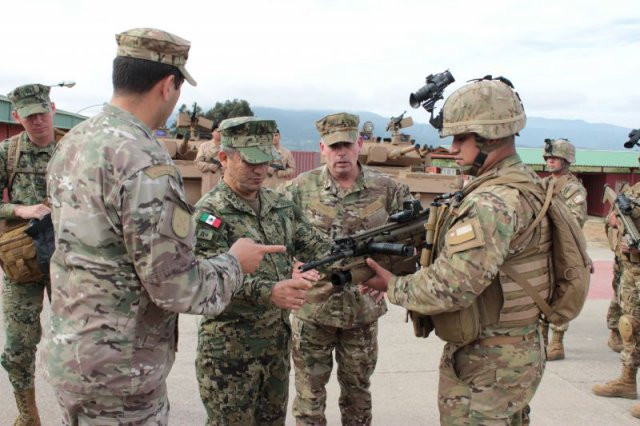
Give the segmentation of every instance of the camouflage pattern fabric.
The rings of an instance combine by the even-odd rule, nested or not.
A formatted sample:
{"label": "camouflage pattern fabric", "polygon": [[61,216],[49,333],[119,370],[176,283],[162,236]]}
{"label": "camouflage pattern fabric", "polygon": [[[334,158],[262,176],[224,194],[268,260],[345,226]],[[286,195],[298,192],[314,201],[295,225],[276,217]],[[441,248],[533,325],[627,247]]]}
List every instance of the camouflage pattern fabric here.
{"label": "camouflage pattern fabric", "polygon": [[130,426],[163,426],[168,424],[169,404],[166,392],[166,385],[163,384],[157,388],[145,394],[121,397],[117,396],[98,396],[79,394],[62,390],[58,390],[56,394],[57,400],[62,412],[62,424],[66,426],[88,425],[115,426],[125,425]]}
{"label": "camouflage pattern fabric", "polygon": [[296,165],[294,157],[291,151],[281,145],[275,148],[275,149],[279,155],[279,159],[275,159],[272,162],[282,167],[285,170],[276,170],[272,168],[269,169],[270,173],[274,174],[278,177],[284,178],[289,176],[293,176],[296,170]]}
{"label": "camouflage pattern fabric", "polygon": [[[515,254],[525,249],[528,243],[522,242],[523,247],[513,246],[512,242],[526,230],[535,217],[536,212],[522,199],[518,191],[505,185],[495,184],[479,188],[469,193],[458,207],[453,207],[453,219],[445,229],[464,223],[475,223],[474,237],[462,244],[452,241],[457,234],[443,231],[445,238],[434,262],[412,275],[392,278],[389,283],[388,295],[390,302],[425,315],[456,311],[469,306],[496,278],[499,266]],[[439,388],[439,403],[442,424],[489,424],[497,420],[507,425],[508,419],[522,416],[519,412],[530,402],[543,370],[543,351],[537,333],[537,321],[522,327],[502,327],[490,324],[481,327],[479,339],[494,336],[536,336],[522,343],[485,346],[473,342],[465,346],[446,344],[441,363],[441,380]],[[508,173],[510,169],[528,174],[533,182],[541,182],[531,168],[521,162],[519,156],[515,155],[501,160],[490,172]],[[476,409],[476,401],[492,401],[492,405],[486,405],[481,409]],[[452,359],[457,350],[466,355],[466,359]],[[509,392],[505,393],[505,386],[509,386]]]}
{"label": "camouflage pattern fabric", "polygon": [[[385,301],[377,303],[368,295],[359,293],[356,282],[340,290],[330,287],[329,294],[323,291],[328,287],[321,280],[315,287],[314,303],[308,303],[295,313],[295,327],[305,332],[293,334],[293,356],[296,373],[296,398],[294,404],[294,414],[299,422],[307,424],[326,424],[324,413],[326,394],[325,387],[332,368],[332,354],[335,348],[338,367],[338,379],[341,387],[340,406],[343,424],[368,424],[371,420],[371,395],[369,389],[370,377],[374,370],[377,360],[377,318],[387,312]],[[401,210],[404,201],[412,199],[407,187],[369,168],[361,166],[361,170],[352,188],[344,190],[331,176],[326,165],[312,171],[301,174],[283,188],[286,196],[300,206],[315,227],[333,240],[384,224],[390,215]]]}
{"label": "camouflage pattern fabric", "polygon": [[323,142],[326,146],[330,146],[334,144],[343,142],[356,143],[358,138],[358,133],[359,117],[355,115],[347,113],[339,113],[328,115],[315,122],[317,130],[320,134]]}
{"label": "camouflage pattern fabric", "polygon": [[335,350],[338,380],[341,390],[339,400],[342,425],[370,425],[372,420],[372,398],[369,390],[370,378],[375,369],[378,352],[377,335],[378,325],[377,321],[357,327],[345,329],[319,324],[294,317],[292,321],[293,345],[293,359],[295,370],[296,397],[293,404],[293,412],[298,425],[326,425],[325,409],[326,405],[326,391],[325,387],[329,380],[333,365],[333,351]]}
{"label": "camouflage pattern fabric", "polygon": [[[40,314],[42,310],[43,296],[49,281],[45,278],[38,282],[24,283],[19,284],[11,282],[3,276],[3,315],[6,339],[1,360],[2,365],[8,373],[10,382],[15,390],[22,390],[34,387],[34,382],[36,347],[40,340],[41,334]],[[45,171],[55,146],[53,142],[44,147],[39,147],[31,142],[27,133],[23,132],[15,137],[20,138],[20,149],[18,165],[14,170],[15,176],[9,196],[10,201],[0,203],[0,219],[16,219],[13,212],[17,205],[32,205],[42,203],[46,197]],[[8,182],[7,163],[9,140],[5,140],[0,145],[0,188],[7,188]]]}
{"label": "camouflage pattern fabric", "polygon": [[473,345],[461,346],[448,343],[445,346],[439,368],[438,404],[441,425],[523,425],[523,411],[533,397],[542,377],[544,369],[544,353],[540,336],[536,333],[534,338],[514,344],[491,346]]}
{"label": "camouflage pattern fabric", "polygon": [[92,396],[127,396],[147,394],[163,385],[175,358],[177,312],[215,315],[221,312],[241,285],[243,276],[236,258],[229,254],[197,261],[194,253],[195,227],[191,219],[191,208],[186,201],[182,179],[167,152],[146,125],[131,114],[112,105],[106,105],[98,115],[74,127],[61,142],[48,166],[48,189],[56,238],[56,250],[51,260],[52,302],[50,335],[47,342],[47,377],[56,389]]}
{"label": "camouflage pattern fabric", "polygon": [[136,28],[116,35],[116,40],[118,47],[117,52],[117,56],[136,58],[165,64],[174,66],[178,68],[187,81],[193,86],[197,85],[196,81],[192,77],[185,68],[190,48],[190,42],[175,35],[161,30],[150,28]]}
{"label": "camouflage pattern fabric", "polygon": [[545,139],[545,149],[543,154],[543,158],[554,157],[560,158],[566,160],[570,164],[575,163],[575,149],[574,145],[567,140],[561,138],[559,139]]}
{"label": "camouflage pattern fabric", "polygon": [[279,354],[261,356],[249,358],[221,357],[211,353],[209,345],[199,345],[196,363],[196,374],[199,379],[200,394],[208,416],[207,425],[284,425],[286,418],[287,399],[289,383],[290,361],[290,341],[285,341]]}
{"label": "camouflage pattern fabric", "polygon": [[[268,254],[256,272],[245,278],[243,289],[234,296],[228,308],[217,316],[206,316],[199,325],[197,363],[200,367],[197,377],[210,422],[225,424],[235,418],[284,418],[287,401],[290,341],[289,311],[280,309],[271,303],[271,290],[277,282],[291,277],[294,258],[306,261],[324,256],[328,253],[331,242],[320,234],[309,222],[301,210],[281,195],[269,189],[261,188],[258,194],[260,208],[259,215],[222,180],[218,185],[197,203],[195,212],[197,242],[195,251],[199,257],[208,257],[227,251],[231,244],[241,237],[250,238],[258,243],[281,244],[287,246],[287,253]],[[283,393],[276,395],[270,394],[271,388],[264,385],[272,379],[267,375],[261,380],[256,380],[252,374],[245,374],[244,368],[255,364],[259,358],[275,360],[270,368],[276,371],[287,370]],[[214,373],[202,367],[207,365],[236,365],[240,370],[227,371],[213,383],[210,379]],[[248,405],[227,406],[225,400],[245,401]],[[260,407],[273,407],[278,412],[261,412]],[[216,393],[221,388],[224,395],[215,396],[213,401],[208,398]],[[255,396],[245,399],[248,392]]]}
{"label": "camouflage pattern fabric", "polygon": [[214,164],[211,160],[213,159],[218,160],[218,153],[221,149],[221,145],[217,145],[212,141],[205,141],[199,145],[194,163],[196,167],[202,172],[201,191],[201,195],[205,194],[217,184],[223,174],[223,170],[219,164]]}
{"label": "camouflage pattern fabric", "polygon": [[622,314],[622,310],[620,304],[620,292],[621,270],[621,260],[617,253],[614,258],[614,261],[612,269],[613,273],[612,286],[613,290],[613,294],[607,313],[606,319],[608,328],[612,330],[617,330],[619,320]]}
{"label": "camouflage pattern fabric", "polygon": [[41,113],[47,113],[51,111],[51,103],[49,95],[50,91],[50,86],[39,84],[26,84],[15,89],[7,95],[12,104],[13,109],[16,111],[21,118],[26,118],[31,115]]}
{"label": "camouflage pattern fabric", "polygon": [[[587,192],[579,179],[569,172],[557,178],[552,175],[547,176],[543,181],[555,180],[554,193],[560,196],[564,201],[572,215],[582,228],[587,218]],[[550,323],[550,328],[554,331],[567,331],[570,323],[566,323],[559,326]]]}
{"label": "camouflage pattern fabric", "polygon": [[221,122],[218,129],[221,135],[221,144],[238,150],[245,161],[251,164],[258,164],[272,161],[277,155],[274,148],[273,141],[273,136],[276,129],[276,123],[272,120],[265,120],[253,116],[249,117],[239,117],[226,119]]}

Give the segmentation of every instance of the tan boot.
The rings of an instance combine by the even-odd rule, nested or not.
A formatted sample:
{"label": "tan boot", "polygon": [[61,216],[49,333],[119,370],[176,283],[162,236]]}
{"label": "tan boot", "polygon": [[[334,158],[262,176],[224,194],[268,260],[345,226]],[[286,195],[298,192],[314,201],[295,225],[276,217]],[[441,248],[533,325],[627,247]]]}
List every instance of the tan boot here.
{"label": "tan boot", "polygon": [[623,344],[622,339],[618,330],[616,329],[612,329],[611,332],[610,336],[608,340],[608,346],[614,351],[620,353],[623,348]]}
{"label": "tan boot", "polygon": [[640,403],[637,403],[632,406],[630,410],[631,415],[636,418],[640,418]]}
{"label": "tan boot", "polygon": [[564,331],[554,331],[553,333],[552,340],[547,349],[547,361],[561,360],[565,358],[563,343],[563,339]]}
{"label": "tan boot", "polygon": [[14,426],[39,426],[41,425],[35,399],[35,388],[30,388],[22,391],[14,391],[14,393],[19,414],[14,423]]}
{"label": "tan boot", "polygon": [[624,367],[620,377],[605,384],[597,384],[592,387],[593,393],[599,396],[610,397],[618,397],[632,399],[637,399],[636,372],[636,368]]}

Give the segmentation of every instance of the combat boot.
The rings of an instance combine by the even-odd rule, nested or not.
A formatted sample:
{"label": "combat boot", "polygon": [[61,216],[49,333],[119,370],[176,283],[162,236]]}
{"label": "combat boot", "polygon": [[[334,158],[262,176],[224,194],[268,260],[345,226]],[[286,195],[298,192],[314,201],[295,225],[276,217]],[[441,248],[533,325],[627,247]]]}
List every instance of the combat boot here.
{"label": "combat boot", "polygon": [[22,391],[14,391],[15,399],[19,414],[14,423],[14,426],[39,426],[41,425],[35,399],[35,388],[30,388]]}
{"label": "combat boot", "polygon": [[640,403],[636,403],[638,404],[635,404],[631,407],[630,412],[631,415],[636,418],[640,418]]}
{"label": "combat boot", "polygon": [[593,393],[599,396],[610,397],[618,397],[632,399],[637,399],[636,372],[636,368],[624,367],[620,377],[604,384],[597,384],[592,387]]}
{"label": "combat boot", "polygon": [[615,352],[621,352],[623,348],[623,342],[619,332],[617,329],[612,329],[611,332],[610,336],[608,340],[608,346]]}
{"label": "combat boot", "polygon": [[557,360],[561,360],[565,358],[563,343],[563,339],[564,331],[554,331],[553,333],[552,340],[547,349],[547,360],[550,361]]}

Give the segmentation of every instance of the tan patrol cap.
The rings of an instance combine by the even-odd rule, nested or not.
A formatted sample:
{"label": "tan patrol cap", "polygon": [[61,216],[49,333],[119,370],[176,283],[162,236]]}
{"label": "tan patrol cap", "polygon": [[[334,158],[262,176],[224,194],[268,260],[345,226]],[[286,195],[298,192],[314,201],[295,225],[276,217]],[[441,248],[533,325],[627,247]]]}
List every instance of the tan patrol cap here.
{"label": "tan patrol cap", "polygon": [[196,82],[188,72],[185,67],[190,47],[190,42],[177,36],[162,30],[150,28],[135,28],[116,35],[116,40],[118,45],[117,56],[131,57],[141,59],[172,65],[179,69],[185,78],[192,86],[197,86]]}
{"label": "tan patrol cap", "polygon": [[359,117],[355,115],[347,113],[339,113],[326,116],[315,123],[316,127],[322,138],[323,143],[327,146],[342,142],[352,143],[356,143],[358,139],[358,133]]}

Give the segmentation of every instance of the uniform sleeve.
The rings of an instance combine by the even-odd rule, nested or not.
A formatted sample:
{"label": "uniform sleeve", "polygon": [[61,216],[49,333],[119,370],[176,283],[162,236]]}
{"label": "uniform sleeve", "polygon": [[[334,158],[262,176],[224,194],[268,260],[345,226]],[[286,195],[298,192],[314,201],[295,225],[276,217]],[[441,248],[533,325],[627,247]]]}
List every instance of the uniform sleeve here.
{"label": "uniform sleeve", "polygon": [[203,142],[198,148],[196,157],[194,161],[195,166],[203,173],[210,172],[214,172],[218,170],[220,166],[217,165],[210,162],[208,157],[209,153],[207,149],[207,142]]}
{"label": "uniform sleeve", "polygon": [[285,166],[286,170],[284,171],[286,172],[288,176],[293,176],[295,173],[296,169],[296,165],[294,157],[291,151],[287,151],[287,156]]}
{"label": "uniform sleeve", "polygon": [[572,215],[577,221],[582,228],[587,218],[587,193],[585,188],[581,185],[577,183],[567,184],[563,190],[563,194],[565,201],[565,203],[569,209]]}
{"label": "uniform sleeve", "polygon": [[389,284],[388,293],[389,300],[393,303],[426,315],[432,315],[444,312],[455,311],[465,308],[490,285],[507,256],[517,221],[515,213],[505,205],[501,198],[493,194],[484,193],[477,197],[469,197],[461,206],[461,213],[446,233],[443,249],[433,264],[411,275],[392,278]]}
{"label": "uniform sleeve", "polygon": [[391,187],[391,193],[389,199],[389,204],[387,210],[389,214],[393,214],[402,210],[404,202],[407,201],[413,200],[414,198],[411,194],[407,185],[400,183],[395,183],[395,185]]}
{"label": "uniform sleeve", "polygon": [[168,311],[196,314],[217,315],[227,306],[234,292],[241,284],[243,277],[237,258],[229,254],[222,254],[214,258],[196,260],[194,249],[195,236],[193,223],[182,185],[178,181],[177,172],[173,166],[155,166],[140,172],[125,182],[121,192],[122,231],[127,247],[133,258],[136,271],[143,285],[155,304]]}
{"label": "uniform sleeve", "polygon": [[[9,140],[4,140],[0,145],[0,192],[4,192],[4,189],[8,189],[8,184],[7,161]],[[0,199],[0,219],[4,219],[11,218],[15,217],[14,210],[17,205],[9,202],[2,202],[2,199]]]}

